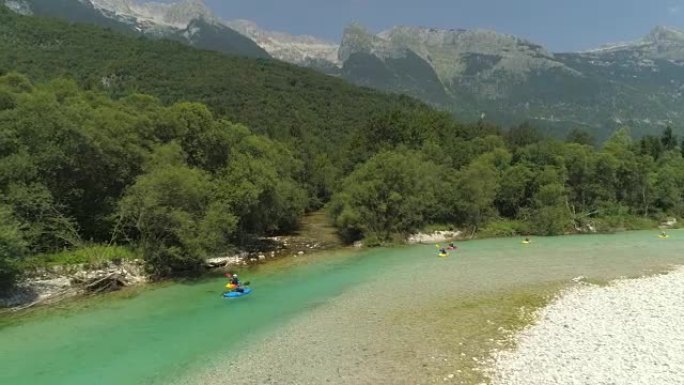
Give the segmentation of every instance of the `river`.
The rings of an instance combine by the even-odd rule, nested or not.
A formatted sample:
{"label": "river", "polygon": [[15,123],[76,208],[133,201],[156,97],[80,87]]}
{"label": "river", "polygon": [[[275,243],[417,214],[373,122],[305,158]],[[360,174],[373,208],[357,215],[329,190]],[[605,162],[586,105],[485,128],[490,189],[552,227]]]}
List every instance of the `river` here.
{"label": "river", "polygon": [[219,297],[224,279],[210,279],[195,283],[164,285],[126,298],[120,295],[81,300],[62,309],[40,310],[0,327],[0,383],[16,385],[147,384],[217,384],[422,383],[437,383],[451,373],[455,383],[470,384],[483,379],[474,362],[495,346],[506,329],[514,329],[526,321],[518,308],[539,306],[579,275],[595,281],[660,272],[675,264],[683,264],[684,231],[673,231],[667,240],[659,239],[654,231],[535,239],[532,245],[521,245],[519,239],[482,240],[458,243],[459,249],[446,259],[437,258],[435,245],[319,254],[277,261],[242,272],[243,278],[252,282],[253,294],[231,301]]}

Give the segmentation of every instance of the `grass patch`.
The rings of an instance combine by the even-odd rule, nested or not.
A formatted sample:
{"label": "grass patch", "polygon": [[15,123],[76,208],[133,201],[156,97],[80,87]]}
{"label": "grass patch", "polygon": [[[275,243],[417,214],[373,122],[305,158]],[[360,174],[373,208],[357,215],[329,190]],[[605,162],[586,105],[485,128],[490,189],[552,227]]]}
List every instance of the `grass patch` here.
{"label": "grass patch", "polygon": [[118,246],[93,245],[76,249],[62,251],[57,253],[39,254],[22,259],[19,264],[23,270],[41,268],[59,265],[94,264],[117,260],[130,260],[142,258],[141,256],[129,248]]}
{"label": "grass patch", "polygon": [[419,356],[423,359],[424,377],[439,381],[450,372],[455,377],[448,382],[452,384],[473,385],[490,382],[485,369],[489,367],[489,361],[491,352],[514,347],[514,334],[535,321],[536,311],[550,303],[567,285],[567,281],[560,281],[477,295],[473,295],[425,304],[412,312],[420,317],[407,317],[406,314],[395,315],[391,321],[395,324],[402,325],[398,329],[405,330],[415,338],[423,341]]}
{"label": "grass patch", "polygon": [[609,232],[653,229],[658,227],[658,222],[652,219],[636,216],[614,215],[616,216],[605,216],[592,219],[593,224],[598,232]]}
{"label": "grass patch", "polygon": [[506,237],[520,236],[530,233],[529,225],[522,221],[503,219],[490,222],[478,232],[478,236],[483,238]]}

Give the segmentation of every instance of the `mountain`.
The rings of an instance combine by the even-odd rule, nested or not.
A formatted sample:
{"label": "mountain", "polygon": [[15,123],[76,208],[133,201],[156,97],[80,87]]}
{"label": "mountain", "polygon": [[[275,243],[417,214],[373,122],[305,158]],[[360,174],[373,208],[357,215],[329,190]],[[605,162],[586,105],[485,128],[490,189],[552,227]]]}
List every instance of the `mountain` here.
{"label": "mountain", "polygon": [[659,26],[654,29],[645,37],[636,41],[624,43],[607,45],[603,47],[585,52],[584,54],[597,57],[606,57],[620,55],[634,58],[649,59],[658,59],[680,61],[684,60],[684,32],[675,28],[662,26]]}
{"label": "mountain", "polygon": [[295,64],[303,66],[321,69],[327,72],[336,72],[341,66],[338,56],[339,44],[320,39],[310,36],[295,36],[284,33],[268,31],[260,28],[256,23],[246,20],[234,20],[225,22],[225,25],[239,32],[252,40],[269,53],[274,58]]}
{"label": "mountain", "polygon": [[658,27],[642,39],[632,42],[611,45],[584,52],[554,53],[535,43],[518,37],[485,30],[441,29],[400,26],[375,34],[357,23],[347,27],[339,44],[308,36],[297,36],[265,30],[246,20],[221,21],[199,0],[184,0],[173,3],[152,3],[139,0],[3,0],[14,12],[53,16],[76,22],[87,22],[147,36],[172,39],[200,48],[259,58],[270,57],[346,79],[354,84],[412,96],[451,112],[466,120],[486,119],[500,124],[511,125],[529,121],[560,137],[573,128],[583,128],[593,131],[600,140],[621,125],[629,125],[635,134],[657,131],[668,125],[684,128],[684,112],[680,107],[684,97],[684,32],[670,27]]}
{"label": "mountain", "polygon": [[[619,126],[629,125],[635,134],[658,131],[668,124],[684,128],[684,112],[680,108],[684,86],[684,32],[671,27],[658,27],[642,39],[585,52],[571,53],[554,53],[531,41],[487,30],[440,29],[400,26],[375,34],[356,23],[346,28],[337,51],[337,60],[332,55],[336,48],[328,43],[323,56],[312,45],[298,44],[297,55],[277,54],[281,46],[290,47],[295,36],[261,30],[248,22],[241,22],[258,32],[245,32],[245,28],[234,28],[253,39],[274,57],[296,64],[316,68],[329,74],[338,75],[356,84],[387,91],[403,93],[448,110],[465,119],[478,119],[484,114],[488,120],[509,125],[530,121],[561,137],[572,128],[584,128],[594,131],[601,139]],[[306,57],[314,58],[327,65],[311,66]]]}
{"label": "mountain", "polygon": [[[658,27],[647,36],[635,42],[617,45],[582,53],[552,53],[535,43],[512,36],[484,30],[445,30],[411,27],[396,27],[378,34],[372,34],[354,24],[345,31],[340,50],[340,59],[343,63],[343,76],[356,83],[380,89],[403,92],[448,109],[465,118],[476,119],[482,112],[497,123],[514,124],[527,120],[534,121],[561,136],[574,127],[588,128],[604,136],[620,125],[630,125],[636,134],[658,130],[669,124],[684,126],[684,112],[681,108],[684,79],[684,32],[672,28]],[[431,80],[426,67],[430,67],[439,80],[441,89]],[[364,57],[362,65],[359,61],[359,56]],[[380,71],[380,63],[384,63],[384,69]]]}
{"label": "mountain", "polygon": [[[0,5],[0,74],[15,71],[28,75],[32,80],[40,82],[49,81],[59,76],[65,76],[75,80],[84,88],[103,91],[115,97],[122,97],[138,92],[158,97],[162,102],[195,101],[205,103],[219,117],[247,125],[256,132],[280,140],[312,144],[323,154],[328,148],[336,148],[351,131],[363,126],[370,118],[379,112],[393,109],[420,110],[430,111],[428,107],[417,101],[401,95],[388,95],[371,89],[357,87],[341,79],[272,59],[258,59],[228,55],[195,48],[169,40],[143,39],[90,25],[66,23],[58,19],[19,15]],[[332,151],[342,156],[342,151]]]}
{"label": "mountain", "polygon": [[173,3],[140,2],[133,0],[3,0],[8,7],[18,13],[60,18],[71,22],[93,24],[123,32],[155,38],[165,38],[179,41],[197,48],[213,50],[229,54],[260,58],[269,58],[268,53],[253,41],[219,21],[201,0],[185,0]]}

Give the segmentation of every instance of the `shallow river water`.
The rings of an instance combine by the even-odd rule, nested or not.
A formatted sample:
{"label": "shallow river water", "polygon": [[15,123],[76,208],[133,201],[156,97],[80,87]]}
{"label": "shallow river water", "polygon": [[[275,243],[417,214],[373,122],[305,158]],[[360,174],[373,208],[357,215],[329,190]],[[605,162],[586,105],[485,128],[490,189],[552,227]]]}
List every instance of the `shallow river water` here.
{"label": "shallow river water", "polygon": [[[659,239],[656,231],[535,239],[531,245],[522,245],[519,238],[458,242],[459,249],[444,260],[436,257],[435,245],[303,256],[275,262],[242,272],[243,278],[252,282],[253,294],[233,301],[220,298],[223,279],[212,279],[190,284],[175,284],[148,290],[129,298],[115,296],[79,301],[62,309],[41,310],[0,327],[0,384],[37,385],[216,383],[237,384],[379,383],[436,383],[449,373],[466,368],[452,358],[472,353],[458,341],[490,339],[486,329],[469,329],[472,322],[497,323],[497,304],[512,304],[506,294],[572,284],[571,278],[581,276],[601,280],[660,272],[675,264],[683,264],[684,231],[673,231],[667,240]],[[467,384],[476,377],[456,373],[453,378]],[[477,313],[465,313],[469,306],[478,308]]]}

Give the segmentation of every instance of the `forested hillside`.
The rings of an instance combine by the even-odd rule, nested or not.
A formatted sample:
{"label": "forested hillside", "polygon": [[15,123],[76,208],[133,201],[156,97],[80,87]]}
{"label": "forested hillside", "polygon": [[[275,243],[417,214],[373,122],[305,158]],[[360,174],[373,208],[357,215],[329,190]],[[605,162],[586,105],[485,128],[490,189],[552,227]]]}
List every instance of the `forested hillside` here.
{"label": "forested hillside", "polygon": [[257,60],[224,55],[216,52],[202,51],[170,41],[135,38],[93,26],[67,23],[51,19],[18,15],[0,6],[0,69],[18,71],[37,81],[50,80],[58,76],[69,76],[87,89],[100,89],[115,97],[126,95],[131,92],[139,92],[157,96],[165,103],[187,100],[202,101],[218,115],[248,125],[257,131],[282,140],[290,139],[294,130],[304,132],[325,143],[340,139],[348,127],[357,125],[374,112],[396,105],[419,105],[405,97],[390,97],[382,93],[353,86],[341,80],[315,72],[273,60]]}
{"label": "forested hillside", "polygon": [[435,224],[495,235],[528,234],[561,234],[591,224],[601,230],[640,227],[668,215],[684,215],[684,161],[677,138],[668,131],[633,142],[626,127],[616,132],[604,145],[598,146],[586,132],[575,131],[563,142],[546,138],[527,124],[506,131],[483,123],[460,125],[453,117],[407,98],[381,94],[282,63],[228,57],[215,53],[195,50],[175,43],[131,38],[100,29],[14,15],[0,9],[0,46],[3,50],[0,86],[0,283],[6,287],[18,276],[25,256],[75,249],[94,244],[118,245],[140,251],[158,277],[198,270],[204,258],[225,253],[257,237],[291,231],[306,210],[326,206],[343,236],[350,241],[364,238],[368,245],[381,244]]}

